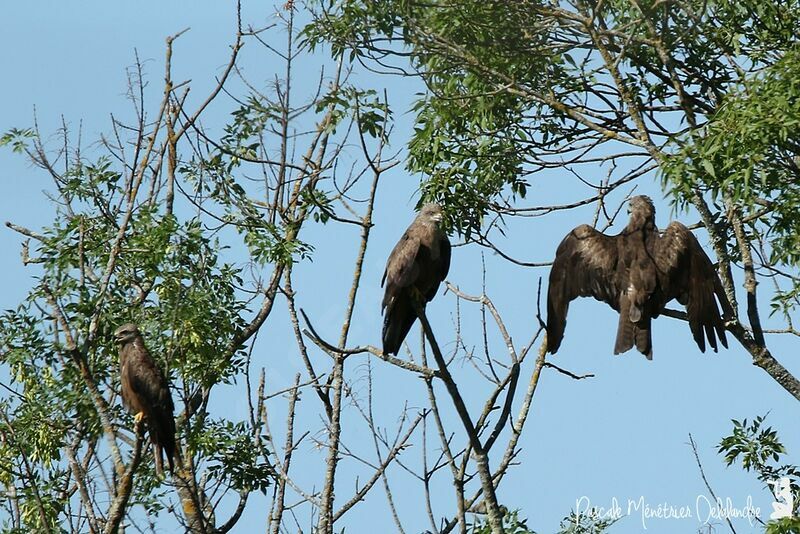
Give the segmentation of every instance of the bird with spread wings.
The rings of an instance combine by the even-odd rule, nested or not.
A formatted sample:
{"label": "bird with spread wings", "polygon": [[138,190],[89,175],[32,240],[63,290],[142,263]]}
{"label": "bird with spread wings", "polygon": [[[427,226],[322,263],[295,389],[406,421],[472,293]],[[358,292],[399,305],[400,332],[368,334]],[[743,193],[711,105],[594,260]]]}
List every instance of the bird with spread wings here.
{"label": "bird with spread wings", "polygon": [[625,352],[634,346],[648,358],[652,359],[651,319],[657,318],[670,300],[675,299],[685,306],[691,333],[700,350],[705,353],[706,341],[717,352],[717,340],[727,348],[725,325],[719,305],[727,317],[733,314],[713,264],[689,229],[677,221],[671,222],[662,235],[655,226],[655,209],[651,199],[645,196],[635,196],[629,202],[630,221],[623,231],[615,236],[606,235],[585,224],[574,229],[563,239],[557,250],[550,274],[548,293],[547,341],[548,351],[554,354],[559,348],[563,338],[569,304],[574,298],[589,296],[608,304],[620,314],[614,351],[615,355]]}
{"label": "bird with spread wings", "polygon": [[176,445],[175,434],[176,430],[173,415],[174,407],[167,379],[155,362],[145,346],[141,333],[135,324],[128,323],[119,327],[114,334],[119,345],[121,396],[126,407],[134,413],[136,422],[145,419],[154,455],[156,472],[159,477],[163,476],[163,455],[166,455],[170,472],[174,472],[175,461],[180,465],[180,454]]}
{"label": "bird with spread wings", "polygon": [[451,253],[451,246],[446,234],[440,226],[442,219],[442,208],[436,204],[430,203],[423,206],[418,215],[405,232],[390,254],[381,285],[386,287],[381,309],[385,312],[382,334],[383,350],[384,354],[397,354],[416,317],[413,299],[423,306],[432,300],[449,270]]}

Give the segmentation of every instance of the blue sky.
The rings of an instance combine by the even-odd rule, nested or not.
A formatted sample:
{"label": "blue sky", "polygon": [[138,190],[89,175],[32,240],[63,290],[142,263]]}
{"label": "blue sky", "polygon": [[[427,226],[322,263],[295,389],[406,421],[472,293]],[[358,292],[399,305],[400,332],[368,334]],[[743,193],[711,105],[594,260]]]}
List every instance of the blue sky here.
{"label": "blue sky", "polygon": [[[619,357],[612,356],[616,316],[607,306],[585,299],[572,305],[565,340],[554,362],[577,373],[594,373],[594,378],[578,381],[545,369],[521,443],[520,462],[502,483],[499,495],[506,507],[520,509],[539,533],[555,532],[561,518],[585,495],[593,505],[610,507],[615,497],[626,512],[628,500],[642,498],[650,505],[690,506],[694,516],[698,496],[706,493],[687,439],[692,433],[707,475],[717,495],[741,508],[750,496],[766,518],[772,498],[755,478],[736,467],[726,468],[714,447],[731,429],[730,420],[770,413],[769,421],[780,433],[789,450],[788,460],[800,464],[799,404],[765,373],[752,365],[749,355],[732,340],[730,351],[700,354],[685,324],[660,317],[654,324],[654,361],[648,362],[635,351]],[[0,131],[33,125],[34,108],[43,134],[55,134],[63,118],[72,129],[80,126],[86,148],[110,127],[110,114],[131,116],[125,97],[126,71],[137,50],[153,85],[151,105],[155,105],[163,70],[164,38],[190,26],[191,30],[176,43],[174,80],[191,79],[193,99],[202,98],[227,61],[234,24],[232,4],[220,2],[156,2],[118,3],[93,1],[77,3],[8,3],[0,23],[0,63],[6,76],[0,87]],[[381,279],[385,258],[413,216],[419,177],[406,174],[400,165],[389,173],[379,193],[373,240],[367,255],[361,297],[357,305],[351,344],[379,344]],[[356,251],[356,230],[339,226],[315,226],[305,237],[316,246],[313,260],[297,267],[295,286],[302,289],[299,298],[322,334],[332,338],[338,333]],[[455,248],[449,280],[471,294],[481,290],[481,252],[486,254],[488,293],[501,312],[517,346],[523,345],[535,330],[536,286],[547,269],[527,269],[511,265],[475,246]],[[0,151],[0,213],[4,219],[35,229],[49,223],[53,210],[42,192],[51,186],[47,177],[7,149]],[[549,262],[560,239],[575,225],[592,220],[592,207],[565,214],[510,222],[503,247],[520,259]],[[267,324],[256,348],[254,367],[265,367],[271,392],[287,387],[302,368],[281,307]],[[423,383],[416,377],[373,361],[375,406],[389,430],[396,423],[405,402],[424,407]],[[0,232],[1,309],[15,307],[34,283],[35,270],[23,268],[18,257],[20,237],[2,225]],[[405,111],[419,87],[414,81],[358,73],[357,82],[388,93],[398,122],[392,147],[400,150],[408,138],[412,116]],[[390,478],[407,533],[428,529],[417,482],[400,469],[394,469]],[[377,488],[342,521],[349,532],[394,531],[381,488]],[[643,527],[638,511],[619,522],[612,532],[692,533],[702,526],[696,518],[681,520],[650,519]],[[453,295],[438,296],[428,308],[442,344],[452,343]],[[569,194],[564,177],[554,175],[532,184],[527,204],[548,204]],[[470,407],[477,412],[485,397],[485,388],[465,362],[452,363]],[[247,404],[240,386],[217,389],[212,400],[218,413],[244,417]],[[266,86],[280,68],[245,48],[242,65],[247,75]],[[351,407],[345,414],[345,442],[355,450],[371,451],[371,439]],[[323,453],[308,445],[302,451],[310,459],[296,474],[305,487],[321,486]],[[772,337],[770,349],[795,375],[800,374],[797,343],[785,337]],[[205,114],[204,126],[218,134],[236,103],[220,97]],[[261,529],[266,517],[265,499],[253,499],[237,532]],[[653,177],[640,181],[637,191],[659,200],[658,225],[665,227],[671,214]],[[454,512],[451,486],[444,479],[435,486],[434,504],[439,515]],[[256,25],[270,20],[274,8],[246,1],[243,18]],[[353,475],[367,472],[345,460],[337,498],[346,499],[354,485]],[[307,394],[301,404],[310,430],[322,435],[313,394]],[[314,83],[320,58],[298,68],[297,86]],[[347,362],[355,385],[362,384],[368,368],[362,355]],[[273,431],[279,436],[284,400],[271,403]],[[477,343],[477,310],[463,303],[473,342]],[[760,531],[741,520],[734,523],[739,533]],[[502,359],[505,349],[492,332],[492,349]],[[532,357],[523,369],[521,385],[526,384],[533,364]],[[245,262],[238,247],[230,251],[232,261]],[[453,413],[447,412],[447,426],[459,432]],[[419,447],[408,452],[411,464],[419,459]],[[326,364],[322,355],[314,353],[315,363]]]}

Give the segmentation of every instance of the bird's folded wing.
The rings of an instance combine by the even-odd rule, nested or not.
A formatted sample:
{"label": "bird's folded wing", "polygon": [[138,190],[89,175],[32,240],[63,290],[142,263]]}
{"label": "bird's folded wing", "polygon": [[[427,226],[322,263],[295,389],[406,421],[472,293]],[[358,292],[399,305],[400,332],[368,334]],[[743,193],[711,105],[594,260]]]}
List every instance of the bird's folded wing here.
{"label": "bird's folded wing", "polygon": [[157,410],[172,413],[173,405],[168,383],[164,375],[148,353],[145,357],[137,359],[131,370],[131,385],[134,392],[141,399],[145,401],[145,405],[150,406],[152,410]]}
{"label": "bird's folded wing", "polygon": [[388,259],[381,285],[386,287],[382,308],[387,307],[401,289],[414,283],[419,274],[419,267],[416,260],[420,245],[420,241],[413,231],[415,226],[413,224],[404,234],[392,251]]}

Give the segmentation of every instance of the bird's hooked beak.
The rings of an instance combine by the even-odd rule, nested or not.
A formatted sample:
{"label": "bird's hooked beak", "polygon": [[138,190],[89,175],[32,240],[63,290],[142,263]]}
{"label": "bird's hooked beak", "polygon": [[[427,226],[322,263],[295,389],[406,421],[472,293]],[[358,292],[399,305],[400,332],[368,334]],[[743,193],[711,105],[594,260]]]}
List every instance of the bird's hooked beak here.
{"label": "bird's hooked beak", "polygon": [[136,336],[138,330],[132,325],[128,324],[120,327],[114,332],[114,336],[115,340],[118,344],[122,344],[127,342]]}

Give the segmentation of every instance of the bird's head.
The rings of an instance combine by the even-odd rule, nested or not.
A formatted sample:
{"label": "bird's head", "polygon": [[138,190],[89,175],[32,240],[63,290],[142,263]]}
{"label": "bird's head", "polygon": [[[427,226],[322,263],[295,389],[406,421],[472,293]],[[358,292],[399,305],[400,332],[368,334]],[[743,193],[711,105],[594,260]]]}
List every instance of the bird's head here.
{"label": "bird's head", "polygon": [[426,203],[419,212],[418,218],[423,222],[438,225],[443,219],[443,211],[440,205],[435,203]]}
{"label": "bird's head", "polygon": [[635,196],[630,199],[627,210],[629,215],[635,215],[646,220],[655,218],[655,207],[650,197],[643,195]]}
{"label": "bird's head", "polygon": [[137,325],[130,323],[126,323],[116,329],[114,333],[115,338],[118,344],[122,344],[127,343],[131,341],[140,335]]}

